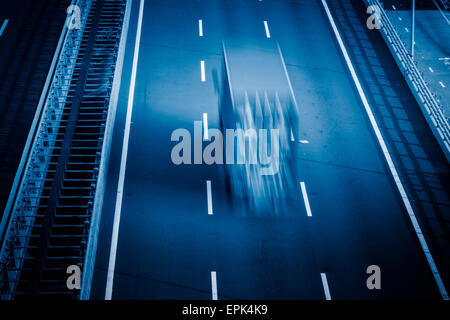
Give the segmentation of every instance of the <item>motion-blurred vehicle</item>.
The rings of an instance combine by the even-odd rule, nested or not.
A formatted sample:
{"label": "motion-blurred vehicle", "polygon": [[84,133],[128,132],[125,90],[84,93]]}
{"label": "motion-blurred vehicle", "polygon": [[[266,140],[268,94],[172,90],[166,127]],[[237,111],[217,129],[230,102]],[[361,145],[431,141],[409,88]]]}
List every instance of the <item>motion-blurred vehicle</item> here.
{"label": "motion-blurred vehicle", "polygon": [[[298,111],[295,99],[292,92],[282,56],[279,50],[261,50],[231,47],[223,44],[224,62],[224,79],[220,114],[221,118],[222,133],[229,129],[241,129],[246,133],[244,137],[245,145],[240,145],[238,141],[234,141],[234,154],[244,153],[246,162],[242,164],[227,164],[226,168],[229,190],[234,198],[246,206],[248,212],[257,215],[268,214],[278,214],[282,201],[295,185],[294,172],[289,160],[292,154],[292,142],[298,134]],[[253,161],[256,149],[257,161]],[[270,157],[265,159],[264,154]],[[226,150],[231,146],[227,145]]]}

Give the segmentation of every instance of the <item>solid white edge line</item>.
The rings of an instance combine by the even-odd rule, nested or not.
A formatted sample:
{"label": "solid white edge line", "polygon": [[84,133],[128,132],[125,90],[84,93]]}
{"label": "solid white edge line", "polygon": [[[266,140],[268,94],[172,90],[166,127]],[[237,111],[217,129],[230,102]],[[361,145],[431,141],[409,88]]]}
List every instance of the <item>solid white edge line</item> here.
{"label": "solid white edge line", "polygon": [[272,37],[270,35],[269,27],[268,26],[268,22],[266,21],[264,21],[264,25],[266,34],[266,37],[268,38]]}
{"label": "solid white edge line", "polygon": [[211,181],[209,180],[206,181],[207,189],[207,201],[208,215],[213,215],[212,197],[212,194]]}
{"label": "solid white edge line", "polygon": [[201,64],[201,81],[204,82],[206,81],[205,72],[205,62],[203,59],[200,64]]}
{"label": "solid white edge line", "polygon": [[387,148],[369,104],[358,78],[336,25],[325,0],[321,0],[323,6],[325,10],[335,35],[348,67],[369,119],[384,155],[396,185],[406,208],[407,212],[426,258],[442,297],[444,300],[448,300],[449,298],[442,280],[436,265],[427,244],[409,200]]}
{"label": "solid white edge line", "polygon": [[111,243],[109,263],[107,273],[107,281],[105,293],[105,300],[111,300],[112,296],[114,275],[118,240],[122,202],[126,167],[129,139],[133,106],[138,60],[143,16],[144,0],[140,0],[140,5],[138,22],[133,60],[131,81],[130,86],[124,135],[118,185],[115,208],[113,229]]}
{"label": "solid white edge line", "polygon": [[[114,129],[115,120],[117,109],[118,100],[121,84],[124,58],[127,46],[127,41],[129,34],[129,25],[133,0],[127,1],[124,17],[116,64],[116,68],[114,73],[108,109],[107,122],[104,131],[105,138],[102,147],[100,165],[98,170],[97,187],[94,199],[94,206],[92,210],[90,225],[90,230],[100,230],[101,217],[104,199],[106,183],[105,183],[110,157],[110,153],[112,141],[112,133]],[[90,232],[89,234],[85,256],[85,263],[83,269],[82,280],[79,300],[89,300],[92,284],[92,280],[95,267],[96,255],[98,247],[98,232]]]}
{"label": "solid white edge line", "polygon": [[2,25],[0,29],[0,35],[1,37],[3,33],[6,28],[7,25],[9,21],[9,19],[5,19],[5,20]]}
{"label": "solid white edge line", "polygon": [[227,76],[231,99],[232,106],[234,106],[234,97],[233,88],[231,82],[231,74],[230,74],[228,58],[227,52],[225,47],[225,43],[222,41],[223,54],[224,54],[225,65]]}
{"label": "solid white edge line", "polygon": [[328,284],[327,278],[325,273],[320,273],[323,287],[326,300],[332,300],[331,297]]}
{"label": "solid white edge line", "polygon": [[211,282],[212,296],[212,300],[218,300],[217,286],[217,282],[216,271],[211,271]]}
{"label": "solid white edge line", "polygon": [[202,19],[199,19],[198,24],[199,22],[199,36],[202,37],[203,37],[203,23]]}
{"label": "solid white edge line", "polygon": [[208,117],[207,113],[203,113],[203,128],[204,134],[203,139],[205,140],[209,140],[208,123]]}
{"label": "solid white edge line", "polygon": [[288,73],[286,64],[285,63],[284,57],[281,50],[279,43],[277,43],[277,46],[280,57],[285,74],[285,75],[287,79],[290,92],[295,106],[298,112],[298,107],[292,84]]}
{"label": "solid white edge line", "polygon": [[310,210],[310,205],[307,193],[305,184],[304,182],[300,182],[300,183],[302,194],[304,201],[305,207],[307,212],[307,216],[311,217],[312,215],[311,208]]}

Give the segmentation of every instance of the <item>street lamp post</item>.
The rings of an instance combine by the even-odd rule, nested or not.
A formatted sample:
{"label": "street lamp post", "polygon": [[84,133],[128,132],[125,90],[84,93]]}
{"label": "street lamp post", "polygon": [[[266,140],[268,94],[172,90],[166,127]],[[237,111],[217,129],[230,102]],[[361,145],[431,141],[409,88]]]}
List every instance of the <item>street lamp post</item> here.
{"label": "street lamp post", "polygon": [[412,0],[412,4],[411,25],[411,56],[414,61],[414,39],[415,21],[415,0]]}

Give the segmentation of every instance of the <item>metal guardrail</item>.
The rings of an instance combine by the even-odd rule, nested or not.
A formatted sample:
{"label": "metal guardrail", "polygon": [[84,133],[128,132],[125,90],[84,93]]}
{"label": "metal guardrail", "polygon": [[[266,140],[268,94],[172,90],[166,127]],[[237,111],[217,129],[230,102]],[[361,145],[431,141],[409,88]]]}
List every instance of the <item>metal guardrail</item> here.
{"label": "metal guardrail", "polygon": [[450,1],[448,0],[439,0],[439,1],[442,5],[445,11],[446,10],[450,10]]}
{"label": "metal guardrail", "polygon": [[416,64],[411,57],[405,45],[396,31],[379,0],[363,0],[368,5],[377,6],[379,9],[381,25],[380,33],[387,43],[397,63],[404,74],[405,78],[421,108],[426,120],[435,136],[448,161],[450,162],[450,127],[448,121],[442,112],[442,108],[437,101],[434,94],[431,92],[418,69]]}
{"label": "metal guardrail", "polygon": [[83,269],[91,226],[91,221],[97,187],[97,180],[101,159],[111,91],[123,22],[126,0],[79,0],[75,3],[81,10],[81,29],[65,29],[64,42],[58,58],[58,63],[52,75],[51,85],[42,108],[38,108],[38,123],[30,134],[32,141],[24,151],[22,172],[17,172],[16,187],[12,190],[1,227],[2,245],[0,253],[0,299],[35,298],[63,296],[79,300],[80,291],[67,288],[67,268],[71,265],[76,265]]}
{"label": "metal guardrail", "polygon": [[131,12],[132,0],[125,0],[126,6],[123,21],[120,41],[118,47],[116,63],[109,102],[107,119],[105,124],[104,135],[104,141],[102,146],[100,163],[98,168],[97,185],[90,224],[90,229],[85,256],[85,260],[80,293],[80,300],[89,300],[94,270],[101,216],[107,174],[107,170],[109,162],[109,158],[112,142],[116,113],[121,82],[123,65]]}

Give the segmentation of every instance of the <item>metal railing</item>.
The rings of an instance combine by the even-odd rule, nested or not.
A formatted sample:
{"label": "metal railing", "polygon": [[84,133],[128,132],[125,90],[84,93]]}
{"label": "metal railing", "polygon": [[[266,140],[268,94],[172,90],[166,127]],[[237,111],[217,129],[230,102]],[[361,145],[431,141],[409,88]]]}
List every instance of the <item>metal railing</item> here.
{"label": "metal railing", "polygon": [[380,33],[386,41],[404,75],[406,80],[418,102],[429,125],[444,153],[448,161],[450,161],[450,127],[447,119],[442,112],[442,107],[437,101],[435,95],[431,92],[406,47],[390,20],[379,0],[364,0],[367,5],[377,6],[379,9],[381,25]]}
{"label": "metal railing", "polygon": [[450,10],[450,0],[438,0],[442,5],[445,11],[446,10]]}
{"label": "metal railing", "polygon": [[66,288],[67,266],[76,265],[83,269],[97,184],[96,186],[108,112],[109,102],[125,8],[126,0],[79,0],[75,3],[81,10],[81,29],[64,29],[64,40],[43,107],[39,112],[39,121],[34,130],[32,142],[24,152],[25,165],[22,172],[18,172],[17,186],[11,193],[2,224],[2,245],[0,253],[0,299],[39,298],[46,296],[64,296],[78,300],[80,291]]}

